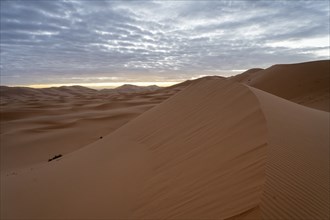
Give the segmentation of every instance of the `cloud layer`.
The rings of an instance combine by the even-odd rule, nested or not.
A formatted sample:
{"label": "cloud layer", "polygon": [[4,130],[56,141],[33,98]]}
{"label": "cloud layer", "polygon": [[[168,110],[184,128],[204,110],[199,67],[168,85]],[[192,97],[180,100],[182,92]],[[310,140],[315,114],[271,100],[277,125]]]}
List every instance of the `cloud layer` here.
{"label": "cloud layer", "polygon": [[14,1],[1,1],[1,84],[80,83],[84,82],[125,81],[178,81],[200,75],[215,74],[226,75],[238,72],[232,71],[256,67],[267,67],[275,63],[289,63],[320,59],[329,59],[329,1],[323,1],[155,1],[42,1]]}

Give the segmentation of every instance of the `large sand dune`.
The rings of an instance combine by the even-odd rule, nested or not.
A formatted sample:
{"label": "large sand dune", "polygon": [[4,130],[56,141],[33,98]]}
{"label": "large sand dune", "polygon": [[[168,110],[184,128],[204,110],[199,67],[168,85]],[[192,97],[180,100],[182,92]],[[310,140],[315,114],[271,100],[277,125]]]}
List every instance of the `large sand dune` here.
{"label": "large sand dune", "polygon": [[[45,102],[41,94],[38,100],[25,101],[18,96],[15,102],[10,103],[10,99],[3,103],[1,109],[1,219],[243,219],[329,219],[329,113],[324,111],[329,100],[329,85],[321,80],[329,80],[328,61],[315,62],[272,67],[268,69],[254,69],[233,78],[207,77],[151,92],[117,95],[106,95],[88,90],[87,95],[63,95],[62,100]],[[48,162],[48,158],[62,152],[62,157]]]}

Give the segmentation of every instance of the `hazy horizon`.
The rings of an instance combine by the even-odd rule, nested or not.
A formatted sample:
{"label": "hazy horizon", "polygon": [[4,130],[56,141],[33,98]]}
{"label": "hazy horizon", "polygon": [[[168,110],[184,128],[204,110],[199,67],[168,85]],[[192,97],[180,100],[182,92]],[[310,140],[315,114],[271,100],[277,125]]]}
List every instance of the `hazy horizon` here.
{"label": "hazy horizon", "polygon": [[0,84],[11,86],[48,87],[52,85],[103,85],[136,84],[146,85],[148,83],[159,85],[168,85],[207,75],[231,76],[252,68],[265,68],[278,63],[295,63],[329,59],[329,1],[323,1],[168,1],[164,2],[158,1],[35,1],[1,1],[1,39]]}
{"label": "hazy horizon", "polygon": [[1,86],[16,87],[20,87],[37,88],[35,89],[44,88],[58,87],[67,86],[81,86],[89,88],[98,90],[101,89],[111,89],[119,87],[123,85],[127,85],[146,86],[151,86],[155,85],[161,87],[166,87],[181,83],[181,81],[179,82],[120,82],[106,83],[108,82],[102,83],[83,83],[77,84],[73,83],[57,84],[49,84],[21,85],[0,85]]}
{"label": "hazy horizon", "polygon": [[[217,76],[228,77],[238,75],[246,71],[248,70],[232,70],[227,72],[233,74],[211,75],[199,75],[196,77],[191,77],[186,79],[182,79],[181,81],[154,82],[147,81],[141,82],[126,81],[124,82],[99,82],[95,83],[91,82],[83,83],[63,83],[43,84],[15,85],[4,85],[0,84],[0,86],[18,87],[39,88],[49,88],[53,87],[70,86],[81,86],[98,90],[103,89],[111,89],[119,87],[126,84],[140,86],[150,86],[155,85],[161,87],[166,87],[181,83],[187,80],[193,80],[204,77],[209,76]],[[322,61],[320,60],[311,60],[309,61],[305,61],[307,62]],[[300,64],[298,63],[281,63],[284,64]],[[258,68],[260,67],[258,67],[253,67],[249,69]],[[269,68],[270,67],[266,67],[265,69]],[[279,64],[275,64],[273,65],[277,65]],[[105,81],[106,77],[104,77]],[[301,62],[304,63],[306,62]]]}

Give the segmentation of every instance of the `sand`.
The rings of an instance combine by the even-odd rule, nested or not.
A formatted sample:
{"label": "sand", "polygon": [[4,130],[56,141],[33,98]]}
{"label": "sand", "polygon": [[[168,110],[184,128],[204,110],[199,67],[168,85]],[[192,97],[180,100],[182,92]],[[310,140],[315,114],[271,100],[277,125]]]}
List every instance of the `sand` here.
{"label": "sand", "polygon": [[[0,114],[1,122],[0,126],[1,148],[1,171],[19,168],[45,162],[55,154],[67,154],[96,141],[102,137],[110,133],[137,116],[163,101],[178,91],[171,93],[161,91],[157,93],[153,92],[146,92],[135,94],[114,95],[103,91],[89,90],[88,88],[78,87],[68,88],[64,87],[62,88],[44,89],[40,90],[27,88],[10,88],[9,92],[2,92],[6,96],[2,99],[4,103],[1,106]],[[49,95],[51,89],[54,94]],[[71,92],[65,92],[71,89]]]}
{"label": "sand", "polygon": [[[328,80],[329,73],[324,73],[329,61],[315,62],[277,66],[266,69],[253,69],[236,77],[207,77],[182,83],[171,87],[149,91],[120,94],[103,93],[79,87],[51,90],[59,96],[48,95],[43,92],[31,90],[24,96],[12,92],[1,105],[1,219],[240,219],[329,219],[329,113],[326,107],[329,85],[318,79]],[[63,156],[50,162],[47,160],[59,154]],[[304,102],[307,96],[309,101]]]}
{"label": "sand", "polygon": [[299,104],[325,111],[330,111],[330,91],[329,87],[330,81],[330,60],[324,60],[322,61],[317,61],[295,64],[278,64],[264,70],[260,69],[252,69],[245,72],[232,78],[240,82],[251,86]]}
{"label": "sand", "polygon": [[264,188],[261,206],[264,219],[329,219],[329,191],[330,187],[329,182],[329,132],[330,120],[329,113],[305,107],[288,101],[256,89],[252,89],[259,99],[266,118],[269,131],[268,136],[268,148],[266,170],[266,182]]}

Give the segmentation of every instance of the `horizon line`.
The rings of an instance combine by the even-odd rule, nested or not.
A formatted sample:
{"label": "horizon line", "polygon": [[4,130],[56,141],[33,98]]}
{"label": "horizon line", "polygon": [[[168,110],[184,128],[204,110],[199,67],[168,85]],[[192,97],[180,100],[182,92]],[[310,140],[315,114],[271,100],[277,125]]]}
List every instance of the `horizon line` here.
{"label": "horizon line", "polygon": [[94,89],[110,89],[119,87],[126,84],[138,86],[150,86],[155,85],[161,87],[166,87],[174,85],[182,82],[184,81],[168,81],[164,82],[165,81],[161,82],[108,82],[88,83],[52,83],[46,84],[48,83],[42,84],[26,84],[6,85],[2,85],[0,86],[15,87],[23,87],[39,89],[44,88],[60,87],[65,86],[81,86]]}

